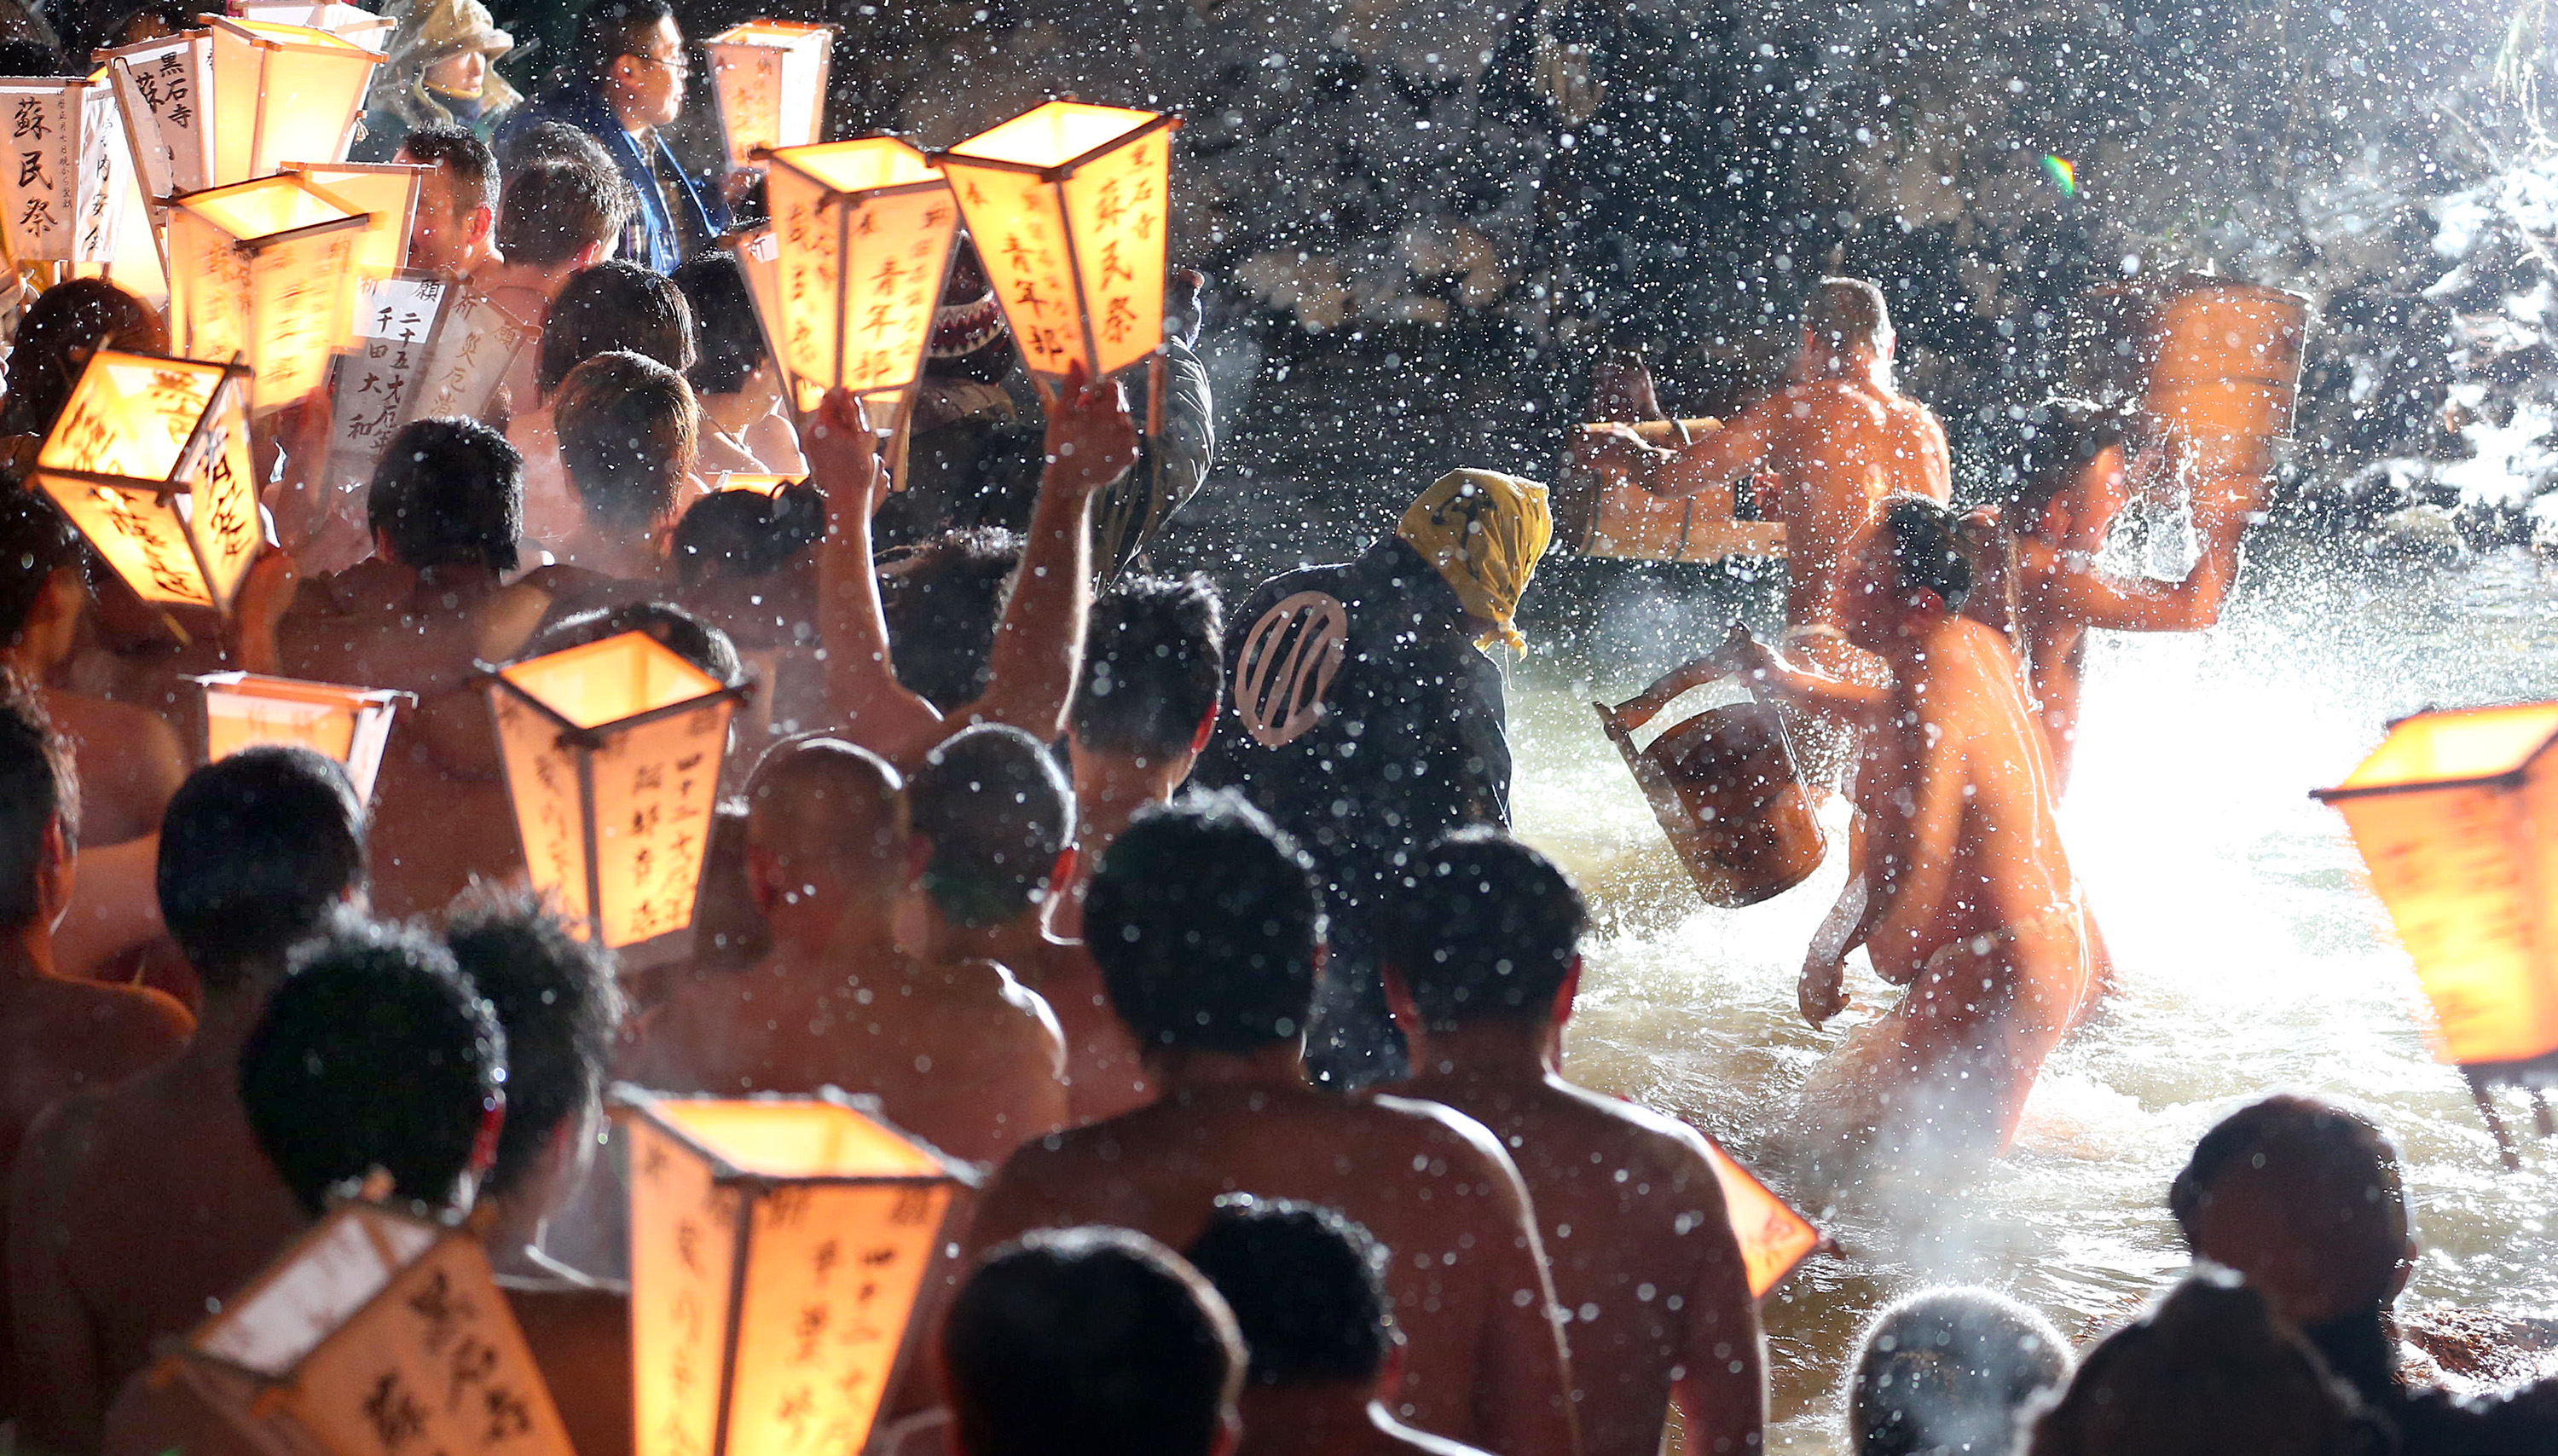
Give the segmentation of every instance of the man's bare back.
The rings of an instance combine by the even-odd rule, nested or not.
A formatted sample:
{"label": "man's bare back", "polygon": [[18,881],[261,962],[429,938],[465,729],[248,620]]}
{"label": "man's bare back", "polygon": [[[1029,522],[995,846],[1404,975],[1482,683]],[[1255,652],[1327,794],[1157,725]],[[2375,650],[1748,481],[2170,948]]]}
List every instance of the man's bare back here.
{"label": "man's bare back", "polygon": [[40,694],[54,728],[71,745],[81,790],[81,848],[98,849],[157,833],[167,803],[187,774],[189,759],[177,733],[166,719],[142,707],[67,691],[47,689]]}
{"label": "man's bare back", "polygon": [[1394,1317],[1409,1339],[1398,1418],[1506,1456],[1575,1450],[1562,1390],[1568,1374],[1547,1310],[1552,1298],[1541,1246],[1518,1177],[1496,1140],[1479,1125],[1436,1104],[1391,1097],[1344,1100],[1297,1088],[1258,1083],[1176,1089],[1152,1107],[1020,1148],[982,1195],[968,1246],[980,1253],[1034,1229],[1099,1224],[1134,1229],[1180,1249],[1199,1238],[1216,1196],[1235,1191],[1333,1207],[1368,1229],[1390,1252]]}

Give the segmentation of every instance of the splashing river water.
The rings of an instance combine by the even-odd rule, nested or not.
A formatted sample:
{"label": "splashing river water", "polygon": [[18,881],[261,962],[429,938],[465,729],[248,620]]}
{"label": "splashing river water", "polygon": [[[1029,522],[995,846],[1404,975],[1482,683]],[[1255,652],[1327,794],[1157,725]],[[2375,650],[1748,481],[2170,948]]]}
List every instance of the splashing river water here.
{"label": "splashing river water", "polygon": [[[2558,603],[2534,561],[2515,553],[2428,577],[2339,570],[2275,550],[2251,568],[2219,628],[2198,636],[2096,635],[2063,833],[2118,961],[2112,1006],[2047,1064],[2013,1155],[1951,1194],[1924,1230],[1843,1209],[1823,1219],[1851,1257],[1813,1259],[1768,1302],[1776,1452],[1832,1451],[1840,1441],[1835,1387],[1862,1322],[1891,1297],[1931,1281],[1986,1282],[2038,1305],[2082,1341],[2126,1317],[2186,1263],[2163,1207],[2167,1185],[2201,1131],[2240,1103],[2279,1089],[2347,1098],[2374,1112],[2400,1142],[2426,1248],[2405,1305],[2535,1317],[2558,1305],[2558,1241],[2547,1221],[2558,1143],[2526,1146],[2524,1173],[2504,1174],[2462,1081],[2424,1046],[2420,993],[2337,818],[2305,795],[2348,772],[2391,717],[2419,709],[2558,694]],[[1770,1143],[1771,1118],[1847,1026],[1877,1014],[1896,993],[1853,959],[1848,1016],[1817,1033],[1794,1013],[1794,978],[1810,933],[1840,884],[1837,863],[1779,899],[1737,913],[1702,907],[1586,704],[1624,699],[1673,659],[1674,647],[1638,662],[1573,669],[1573,651],[1540,658],[1513,681],[1517,828],[1568,866],[1591,896],[1599,925],[1568,1056],[1576,1077],[1687,1118],[1783,1186],[1784,1150]],[[2517,1103],[2506,1114],[2527,1140],[2529,1120]]]}

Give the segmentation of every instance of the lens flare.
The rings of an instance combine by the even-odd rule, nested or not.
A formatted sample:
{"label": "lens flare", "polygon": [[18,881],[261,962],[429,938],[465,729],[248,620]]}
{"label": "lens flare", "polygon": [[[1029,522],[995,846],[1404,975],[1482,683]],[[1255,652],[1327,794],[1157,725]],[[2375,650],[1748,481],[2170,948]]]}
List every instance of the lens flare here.
{"label": "lens flare", "polygon": [[2063,197],[2075,197],[2079,191],[2073,162],[2056,155],[2046,155],[2043,159],[2043,166],[2059,188]]}

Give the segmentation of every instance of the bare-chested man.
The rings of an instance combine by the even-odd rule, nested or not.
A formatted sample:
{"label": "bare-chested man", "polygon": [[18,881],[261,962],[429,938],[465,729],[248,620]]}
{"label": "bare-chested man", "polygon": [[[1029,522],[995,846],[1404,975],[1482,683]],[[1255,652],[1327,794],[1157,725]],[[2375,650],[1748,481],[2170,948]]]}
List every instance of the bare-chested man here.
{"label": "bare-chested man", "polygon": [[304,748],[255,747],[196,771],[172,800],[159,845],[158,891],[167,925],[204,986],[205,1005],[192,1040],[176,1060],[128,1081],[56,1104],[31,1129],[9,1182],[9,1257],[24,1443],[44,1451],[94,1451],[103,1410],[122,1383],[151,1359],[154,1340],[192,1330],[213,1300],[235,1291],[304,1227],[304,1214],[259,1147],[239,1100],[239,1055],[293,950],[363,893],[363,829],[360,809],[340,766]]}
{"label": "bare-chested man", "polygon": [[1097,1224],[1133,1229],[1180,1248],[1198,1239],[1218,1196],[1239,1191],[1339,1208],[1393,1251],[1394,1317],[1411,1341],[1398,1417],[1504,1456],[1578,1451],[1541,1242],[1516,1172],[1494,1136],[1473,1121],[1435,1104],[1390,1097],[1335,1097],[1315,1092],[1303,1078],[1303,1044],[1322,954],[1320,896],[1309,860],[1239,797],[1219,793],[1141,813],[1102,860],[1086,902],[1086,928],[1114,1004],[1143,1044],[1161,1098],[1151,1107],[1021,1147],[983,1193],[968,1244],[984,1252],[1032,1230]]}
{"label": "bare-chested man", "polygon": [[[1877,609],[1860,614],[1854,644],[1891,664],[1891,697],[1866,726],[1855,794],[1866,832],[1863,861],[1808,955],[1799,987],[1802,1011],[1816,1026],[1844,1008],[1843,956],[1862,943],[1883,979],[1911,989],[1883,1019],[1856,1032],[1805,1089],[1816,1122],[1854,1142],[1881,1135],[1884,1146],[1922,1135],[1961,1147],[2006,1147],[2041,1063],[2077,1016],[2093,983],[2079,895],[2055,824],[2051,763],[2004,636],[1958,612],[1971,582],[1956,519],[1935,501],[1905,497],[1891,502],[1856,574]],[[1759,665],[1763,685],[1782,698],[1807,689],[1770,655]]]}
{"label": "bare-chested man", "polygon": [[873,753],[834,738],[787,741],[768,755],[749,787],[749,876],[756,902],[771,925],[775,948],[761,966],[689,985],[649,1018],[625,1075],[649,1089],[736,1095],[758,1092],[811,1093],[827,1085],[879,1097],[887,1120],[956,1156],[988,1162],[1066,1124],[1060,1038],[1045,1003],[988,961],[928,966],[896,945],[895,918],[910,887],[913,838],[904,794],[896,772]]}
{"label": "bare-chested man", "polygon": [[1765,1417],[1764,1350],[1745,1265],[1705,1142],[1679,1122],[1571,1084],[1561,1075],[1561,1039],[1578,985],[1587,909],[1573,884],[1544,856],[1496,831],[1471,828],[1430,847],[1409,872],[1413,885],[1388,919],[1383,951],[1388,992],[1413,1049],[1413,1075],[1401,1090],[1456,1108],[1491,1128],[1513,1154],[1544,1232],[1559,1303],[1570,1315],[1578,1415],[1588,1456],[1655,1456],[1669,1404],[1678,1406],[1690,1452],[1735,1455],[1758,1450]]}

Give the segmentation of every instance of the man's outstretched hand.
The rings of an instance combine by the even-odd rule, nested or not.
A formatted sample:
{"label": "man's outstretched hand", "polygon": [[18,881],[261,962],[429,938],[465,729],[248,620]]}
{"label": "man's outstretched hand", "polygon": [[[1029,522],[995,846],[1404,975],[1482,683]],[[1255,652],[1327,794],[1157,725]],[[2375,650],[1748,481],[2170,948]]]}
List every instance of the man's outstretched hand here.
{"label": "man's outstretched hand", "polygon": [[838,386],[823,397],[804,437],[803,448],[812,480],[827,498],[830,530],[839,529],[847,519],[866,519],[877,510],[888,479],[864,403],[849,390]]}
{"label": "man's outstretched hand", "polygon": [[1119,382],[1114,377],[1093,382],[1081,361],[1071,364],[1059,392],[1049,403],[1044,448],[1047,464],[1046,478],[1070,488],[1093,493],[1114,483],[1132,467],[1137,460],[1138,436]]}

